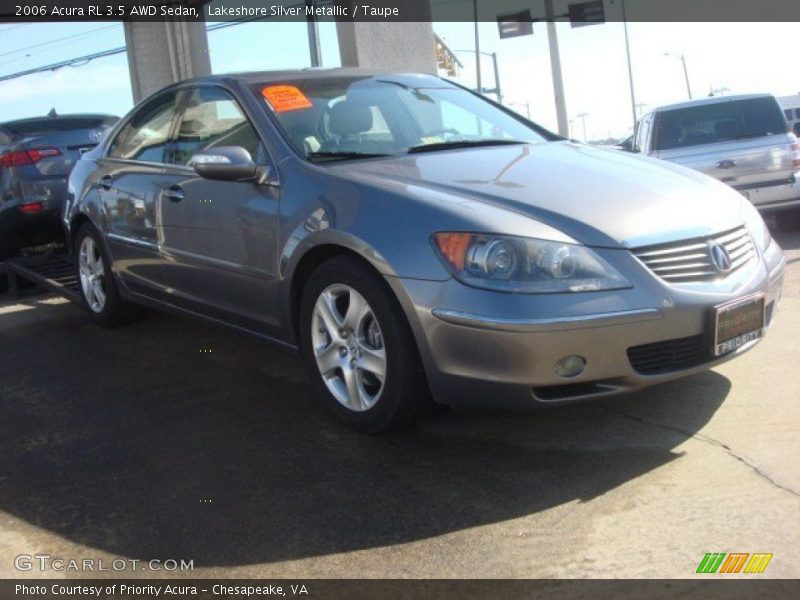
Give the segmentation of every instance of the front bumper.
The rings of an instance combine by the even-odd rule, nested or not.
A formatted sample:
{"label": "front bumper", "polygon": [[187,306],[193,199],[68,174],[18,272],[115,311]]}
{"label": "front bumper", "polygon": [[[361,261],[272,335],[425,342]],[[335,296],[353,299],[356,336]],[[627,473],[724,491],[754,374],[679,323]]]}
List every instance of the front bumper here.
{"label": "front bumper", "polygon": [[[710,339],[707,358],[681,368],[669,369],[654,374],[636,371],[627,352],[630,348],[669,340],[698,339],[711,333],[713,308],[730,300],[759,292],[766,294],[768,327],[781,293],[785,260],[779,247],[773,242],[764,254],[722,281],[704,284],[670,285],[653,275],[627,251],[611,250],[599,251],[616,266],[628,262],[622,273],[636,273],[632,289],[596,293],[537,295],[505,294],[470,288],[452,279],[442,282],[389,278],[402,302],[416,336],[433,395],[438,402],[454,406],[515,408],[582,400],[629,391],[705,370],[743,353],[759,341],[753,341],[722,357],[712,357]],[[555,374],[554,365],[560,358],[578,354],[587,361],[584,372],[569,379]]]}

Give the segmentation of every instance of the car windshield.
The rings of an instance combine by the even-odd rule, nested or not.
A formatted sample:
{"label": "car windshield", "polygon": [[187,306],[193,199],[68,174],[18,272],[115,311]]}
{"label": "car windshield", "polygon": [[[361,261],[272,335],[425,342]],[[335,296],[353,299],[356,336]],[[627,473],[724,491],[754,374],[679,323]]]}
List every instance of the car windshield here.
{"label": "car windshield", "polygon": [[742,139],[753,138],[786,133],[787,127],[784,117],[775,99],[770,97],[755,98],[722,102],[662,111],[657,118],[657,129],[654,142],[656,150],[665,150]]}
{"label": "car windshield", "polygon": [[384,77],[359,77],[314,78],[293,81],[262,83],[251,87],[272,113],[297,151],[312,161],[341,160],[468,147],[520,143],[536,143],[556,138],[552,134],[509,114],[471,93],[434,77],[389,76]]}

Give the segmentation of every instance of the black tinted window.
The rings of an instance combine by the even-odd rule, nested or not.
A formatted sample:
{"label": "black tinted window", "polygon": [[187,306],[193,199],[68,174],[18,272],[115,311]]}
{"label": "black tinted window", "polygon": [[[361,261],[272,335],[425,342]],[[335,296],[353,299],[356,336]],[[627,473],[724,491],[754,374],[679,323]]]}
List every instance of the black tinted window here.
{"label": "black tinted window", "polygon": [[193,155],[199,151],[222,146],[239,146],[247,150],[256,162],[263,163],[265,158],[258,136],[235,99],[222,89],[208,87],[192,90],[179,124],[174,148],[169,162],[184,165],[188,164]]}
{"label": "black tinted window", "polygon": [[662,150],[779,134],[786,132],[786,122],[776,101],[772,97],[730,101],[663,111],[659,114],[655,143],[656,149]]}
{"label": "black tinted window", "polygon": [[108,155],[113,158],[119,158],[159,163],[164,162],[165,152],[169,139],[170,128],[174,118],[177,107],[177,94],[173,92],[150,101],[141,108],[125,126],[112,143]]}

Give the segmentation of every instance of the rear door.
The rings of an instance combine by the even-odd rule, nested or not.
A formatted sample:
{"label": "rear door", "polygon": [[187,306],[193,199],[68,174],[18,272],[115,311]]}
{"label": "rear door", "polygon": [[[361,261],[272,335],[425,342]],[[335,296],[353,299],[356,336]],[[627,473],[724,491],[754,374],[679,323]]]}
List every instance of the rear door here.
{"label": "rear door", "polygon": [[742,191],[790,182],[793,176],[790,146],[785,119],[775,99],[770,96],[732,100],[663,111],[657,114],[655,125],[654,147],[659,158],[672,161],[708,174]]}
{"label": "rear door", "polygon": [[202,178],[188,165],[195,152],[220,146],[239,146],[245,148],[257,164],[271,164],[265,147],[238,101],[225,89],[215,86],[202,86],[187,90],[169,159],[171,164],[157,200],[166,279],[177,300],[190,309],[250,328],[276,324],[275,291],[277,266],[278,188],[249,182],[216,181]]}

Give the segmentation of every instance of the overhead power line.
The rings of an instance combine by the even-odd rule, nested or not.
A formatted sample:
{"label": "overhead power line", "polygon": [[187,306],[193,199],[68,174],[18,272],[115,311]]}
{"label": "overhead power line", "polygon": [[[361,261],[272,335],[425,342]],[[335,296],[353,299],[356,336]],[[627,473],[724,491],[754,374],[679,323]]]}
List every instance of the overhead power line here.
{"label": "overhead power line", "polygon": [[117,24],[113,24],[102,27],[96,28],[79,33],[66,36],[35,44],[15,50],[7,51],[0,54],[1,57],[24,52],[36,48],[53,45],[66,40],[70,40],[113,28],[119,27]]}
{"label": "overhead power line", "polygon": [[11,74],[0,76],[0,82],[6,81],[33,74],[43,72],[52,71],[69,66],[82,66],[93,60],[126,52],[126,47],[121,47],[108,50],[70,59],[56,63],[26,70]]}
{"label": "overhead power line", "polygon": [[[69,66],[74,67],[83,66],[96,59],[102,58],[126,52],[127,48],[124,46],[68,59],[58,62],[0,76],[0,82],[8,81],[14,79],[38,73],[53,71]],[[219,23],[207,27],[208,32],[243,24],[254,20],[255,19],[242,20],[244,21],[226,22]]]}

